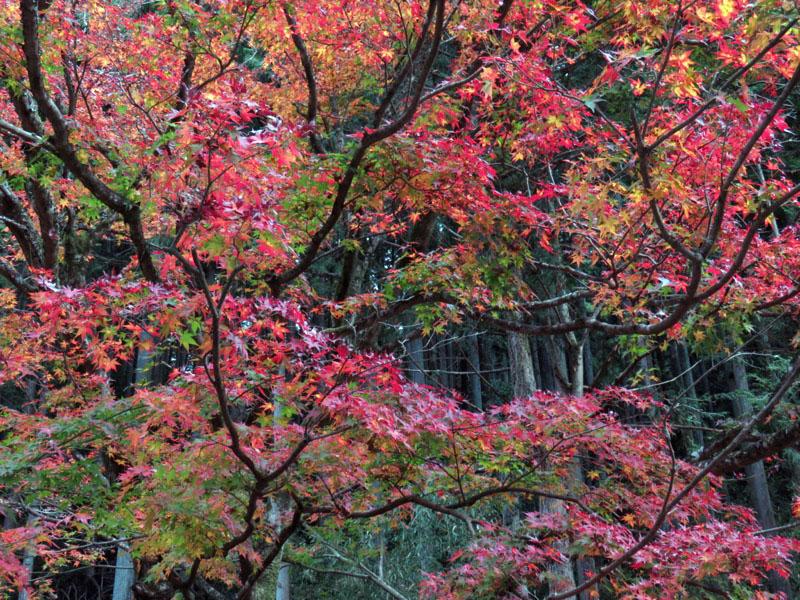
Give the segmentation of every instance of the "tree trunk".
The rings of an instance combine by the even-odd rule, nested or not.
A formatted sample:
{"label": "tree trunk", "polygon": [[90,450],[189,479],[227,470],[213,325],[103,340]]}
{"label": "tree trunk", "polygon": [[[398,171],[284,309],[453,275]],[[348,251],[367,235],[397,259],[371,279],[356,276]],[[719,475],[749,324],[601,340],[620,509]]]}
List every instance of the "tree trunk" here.
{"label": "tree trunk", "polygon": [[[35,543],[31,542],[25,551],[22,563],[23,567],[27,572],[30,580],[33,576],[36,553]],[[19,591],[18,600],[28,600],[28,594],[24,588]],[[26,522],[26,526],[31,526],[35,520],[32,513],[29,513]]]}
{"label": "tree trunk", "polygon": [[541,379],[542,389],[548,391],[556,391],[554,370],[552,358],[552,353],[551,349],[552,345],[548,339],[544,338],[537,338],[535,342],[538,349],[537,354],[539,361],[539,371],[541,375]]}
{"label": "tree trunk", "polygon": [[539,351],[539,347],[535,339],[528,338],[532,365],[534,375],[534,379],[538,385],[537,384],[537,389],[542,389],[542,374],[540,370],[540,359],[538,355]]}
{"label": "tree trunk", "polygon": [[[677,381],[679,392],[682,396],[678,410],[679,421],[686,426],[691,427],[700,424],[695,386],[688,351],[684,345],[678,342],[672,342],[669,346],[669,370]],[[701,431],[694,429],[680,430],[680,445],[685,455],[690,455],[704,447],[704,438]]]}
{"label": "tree trunk", "polygon": [[[132,589],[135,583],[136,575],[134,564],[130,553],[124,547],[118,546],[115,567],[112,600],[130,600],[132,596]],[[141,347],[137,348],[136,358],[132,380],[132,384],[145,384],[149,382],[152,368],[152,354]],[[144,339],[152,339],[145,332]]]}
{"label": "tree trunk", "polygon": [[[762,460],[745,467],[745,471],[748,491],[751,503],[756,513],[760,525],[765,529],[775,528],[776,523],[772,506],[768,484],[763,462]],[[732,397],[732,409],[736,419],[746,419],[752,412],[752,408],[748,400],[749,384],[744,361],[741,356],[736,356],[731,361],[731,367],[734,383],[734,393]],[[784,593],[788,599],[793,597],[790,582],[773,571],[768,571],[771,591]]]}
{"label": "tree trunk", "polygon": [[[700,426],[702,425],[702,412],[698,400],[694,382],[693,366],[689,354],[688,349],[685,344],[676,343],[677,352],[681,377],[684,389],[686,390],[685,403],[690,413],[689,424]],[[693,450],[698,450],[703,448],[704,444],[704,439],[703,432],[699,430],[691,430],[690,434]]]}
{"label": "tree trunk", "polygon": [[476,334],[471,334],[466,339],[466,344],[468,365],[469,377],[470,399],[474,407],[479,411],[483,411],[483,398],[480,375],[481,369],[479,342],[478,338]]}
{"label": "tree trunk", "polygon": [[[564,336],[565,355],[569,371],[569,387],[571,395],[575,397],[581,397],[585,394],[586,377],[585,352],[588,335],[579,335],[574,332],[570,332]],[[587,578],[585,574],[588,571],[595,571],[593,558],[576,558],[574,576],[570,567],[570,573],[572,577],[567,580],[568,584],[573,587],[584,582]],[[569,474],[569,484],[571,488],[578,488],[583,484],[584,476],[580,457],[578,455],[573,459]],[[562,321],[570,318],[568,305],[561,305],[560,309]],[[589,589],[576,595],[579,600],[590,600],[591,596]],[[560,505],[558,509],[566,512],[566,507],[563,502],[559,501]]]}
{"label": "tree trunk", "polygon": [[[533,395],[537,389],[529,342],[526,336],[516,333],[509,333],[507,339],[509,359],[511,370],[512,386],[514,397],[527,397]],[[558,582],[558,586],[550,585],[550,589],[575,587],[575,580],[571,562],[568,558],[564,563],[553,563],[548,566],[548,571],[553,581]],[[566,509],[562,501],[542,498],[540,502],[540,511],[545,512],[554,512],[565,515]],[[567,549],[566,543],[555,544],[559,550],[566,553]]]}
{"label": "tree trunk", "polygon": [[121,546],[117,550],[113,585],[112,600],[129,600],[132,596],[132,588],[135,582],[135,573],[133,561],[129,552]]}
{"label": "tree trunk", "polygon": [[280,567],[277,583],[276,596],[275,595],[276,600],[291,600],[290,576],[289,565],[284,563],[282,563]]}
{"label": "tree trunk", "polygon": [[569,393],[570,383],[570,376],[565,348],[563,342],[559,337],[554,336],[549,338],[552,350],[554,381],[554,391],[560,394],[565,394]]}
{"label": "tree trunk", "polygon": [[516,399],[531,396],[537,388],[535,376],[529,344],[527,336],[517,333],[508,333],[508,339],[507,341],[512,384],[513,395]]}
{"label": "tree trunk", "polygon": [[594,381],[594,372],[593,357],[591,347],[591,338],[587,335],[585,338],[583,346],[583,363],[584,373],[583,377],[584,381],[584,385],[591,385]]}
{"label": "tree trunk", "polygon": [[454,380],[452,364],[451,363],[450,350],[451,342],[443,340],[437,340],[438,347],[436,351],[439,373],[439,383],[441,387],[447,390],[452,390],[454,387]]}
{"label": "tree trunk", "polygon": [[[289,565],[282,562],[285,545],[280,548],[278,554],[254,587],[252,595],[253,600],[290,600],[290,576]],[[271,499],[269,506],[268,517],[269,523],[273,524],[277,533],[281,519],[281,515],[289,505],[289,498],[287,492],[282,492],[276,497]],[[273,420],[276,425],[280,422],[283,410],[282,401],[279,394],[275,394],[273,405]],[[285,374],[284,367],[280,367],[279,372],[282,378]]]}
{"label": "tree trunk", "polygon": [[408,341],[406,345],[407,351],[407,363],[408,377],[413,383],[422,384],[426,383],[424,359],[424,343],[421,337],[417,336]]}
{"label": "tree trunk", "polygon": [[287,596],[280,597],[283,588],[289,594],[288,575],[288,570],[286,573],[287,580],[283,586],[281,586],[281,575],[285,566],[288,569],[288,565],[281,564],[283,552],[282,549],[261,576],[253,588],[251,595],[252,600],[286,600]]}

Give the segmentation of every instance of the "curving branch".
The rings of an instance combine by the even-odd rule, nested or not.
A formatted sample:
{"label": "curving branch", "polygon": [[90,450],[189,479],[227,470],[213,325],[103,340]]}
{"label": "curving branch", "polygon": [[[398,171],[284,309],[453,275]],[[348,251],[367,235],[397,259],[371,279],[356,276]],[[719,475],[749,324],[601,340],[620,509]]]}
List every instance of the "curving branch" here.
{"label": "curving branch", "polygon": [[[4,180],[0,185],[0,219],[8,228],[16,240],[28,265],[32,267],[44,267],[44,261],[42,245],[42,241],[37,234],[33,223],[16,194]],[[4,174],[0,170],[0,175]]]}
{"label": "curving branch", "polygon": [[49,140],[52,147],[52,152],[61,160],[68,171],[88,189],[90,193],[107,207],[121,216],[128,230],[131,241],[136,251],[141,271],[149,282],[158,282],[159,278],[143,232],[140,215],[140,207],[109,187],[82,161],[78,157],[77,151],[70,141],[70,129],[66,119],[47,91],[45,86],[41,61],[41,49],[39,41],[39,12],[36,0],[20,0],[21,21],[23,36],[23,52],[31,93],[41,112],[53,128],[53,137]]}
{"label": "curving branch", "polygon": [[[194,274],[199,282],[211,317],[211,328],[210,333],[212,345],[209,355],[210,355],[213,375],[209,377],[216,393],[218,405],[223,422],[231,439],[230,447],[232,452],[252,474],[257,481],[263,480],[263,475],[254,462],[244,451],[241,445],[239,433],[230,413],[229,402],[222,374],[220,344],[220,313],[218,307],[211,294],[202,265],[196,250],[192,250],[192,255],[194,262]],[[229,275],[232,280],[243,267],[239,266]]]}
{"label": "curving branch", "polygon": [[763,436],[740,450],[730,455],[714,467],[712,473],[716,475],[724,475],[735,471],[739,471],[750,465],[760,461],[768,457],[777,455],[781,451],[800,443],[800,422],[796,422],[787,428],[772,434]]}
{"label": "curving branch", "polygon": [[22,294],[26,295],[38,290],[38,288],[24,279],[20,275],[14,267],[3,259],[0,259],[0,276],[4,277],[7,280]]}
{"label": "curving branch", "polygon": [[735,162],[721,185],[715,204],[715,210],[710,228],[699,251],[703,258],[707,258],[715,245],[721,229],[727,204],[727,199],[730,189],[747,159],[750,153],[767,129],[772,123],[790,95],[800,82],[800,64],[798,64],[781,94],[767,113],[762,119],[741,150]]}
{"label": "curving branch", "polygon": [[303,568],[307,568],[317,572],[366,579],[370,581],[390,596],[396,600],[408,600],[404,595],[395,588],[389,584],[380,576],[370,569],[362,562],[344,553],[341,549],[317,536],[312,536],[318,541],[327,547],[333,553],[334,557],[352,566],[361,572],[356,572],[325,569],[318,568],[295,561],[283,559],[283,561]]}
{"label": "curving branch", "polygon": [[748,436],[756,426],[767,418],[783,398],[800,374],[800,354],[798,354],[789,370],[764,407],[746,423],[733,439],[673,497],[668,496],[650,528],[639,541],[583,583],[569,590],[548,596],[548,600],[567,600],[591,588],[624,564],[639,551],[654,541],[665,522],[669,513],[683,501],[687,495],[728,458]]}
{"label": "curving branch", "polygon": [[316,121],[319,104],[316,78],[311,58],[304,40],[301,35],[296,19],[292,13],[288,3],[282,3],[282,9],[291,32],[291,38],[300,58],[307,86],[308,101],[305,119],[310,128],[309,139],[313,151],[319,154],[325,153],[316,130]]}
{"label": "curving branch", "polygon": [[445,0],[430,0],[430,5],[435,7],[435,19],[431,44],[424,64],[419,74],[417,85],[406,109],[396,120],[382,128],[372,131],[368,130],[363,134],[360,142],[353,154],[337,187],[332,208],[328,216],[318,230],[311,236],[305,252],[295,265],[282,273],[273,273],[267,280],[273,295],[278,296],[282,287],[297,278],[310,267],[322,244],[339,220],[343,212],[353,183],[364,158],[371,147],[397,133],[410,123],[415,114],[424,90],[425,84],[439,50],[444,28],[444,14]]}
{"label": "curving branch", "polygon": [[297,497],[293,495],[292,497],[296,505],[292,520],[289,525],[282,529],[279,533],[271,551],[264,558],[263,563],[259,569],[249,577],[247,582],[240,590],[236,597],[236,600],[244,600],[249,597],[253,587],[274,561],[280,554],[281,550],[293,533],[299,529],[302,523],[302,517],[304,510],[302,504]]}
{"label": "curving branch", "polygon": [[[717,88],[717,92],[722,92],[728,88],[744,74],[754,67],[765,55],[779,44],[785,36],[800,20],[800,18],[794,18],[779,31],[766,46],[756,54],[748,63],[737,69]],[[720,97],[717,93],[714,97],[710,98],[699,107],[694,113],[659,136],[651,143],[647,147],[648,150],[653,150],[677,133],[696,122],[706,111],[715,105],[720,101]]]}

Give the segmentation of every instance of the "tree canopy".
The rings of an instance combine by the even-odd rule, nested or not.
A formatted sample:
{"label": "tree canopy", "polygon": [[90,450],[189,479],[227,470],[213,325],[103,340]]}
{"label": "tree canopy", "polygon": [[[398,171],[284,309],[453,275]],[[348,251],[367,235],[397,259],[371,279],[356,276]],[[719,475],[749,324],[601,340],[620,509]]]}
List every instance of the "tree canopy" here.
{"label": "tree canopy", "polygon": [[[786,592],[799,541],[792,538],[791,489],[800,479],[770,486],[777,498],[764,500],[764,461],[785,461],[800,439],[794,385],[800,373],[796,326],[800,263],[798,162],[793,134],[800,76],[799,14],[794,2],[723,0],[377,0],[1,0],[0,5],[0,504],[0,581],[10,598],[61,597],[71,574],[115,566],[114,598],[254,598],[274,594],[279,568],[360,582],[373,597],[474,598],[748,598]],[[397,548],[421,511],[455,525],[444,555],[400,585],[373,566]],[[751,508],[727,478],[744,470],[751,484]]]}

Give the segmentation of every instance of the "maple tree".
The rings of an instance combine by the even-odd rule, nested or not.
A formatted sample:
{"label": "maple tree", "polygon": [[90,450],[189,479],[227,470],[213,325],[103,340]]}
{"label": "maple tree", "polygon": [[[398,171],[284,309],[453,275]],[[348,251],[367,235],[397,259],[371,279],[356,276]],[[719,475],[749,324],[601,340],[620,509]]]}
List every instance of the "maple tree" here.
{"label": "maple tree", "polygon": [[[12,399],[2,411],[2,510],[12,524],[0,532],[0,574],[8,588],[46,595],[55,575],[73,566],[99,563],[110,546],[129,547],[139,573],[136,597],[252,597],[254,588],[296,537],[380,519],[395,527],[417,506],[463,522],[472,540],[443,572],[427,574],[419,593],[435,598],[520,598],[539,588],[556,600],[586,592],[624,598],[679,597],[692,591],[743,595],[759,588],[769,570],[788,575],[798,541],[764,534],[750,511],[723,500],[720,476],[775,453],[800,439],[794,425],[748,448],[749,435],[783,404],[800,368],[796,359],[768,401],[699,464],[680,459],[673,448],[672,420],[681,402],[666,403],[617,387],[589,390],[572,355],[572,394],[533,393],[478,411],[454,392],[411,381],[397,350],[415,339],[472,323],[481,328],[537,336],[601,334],[664,343],[684,337],[701,340],[719,325],[740,324],[774,308],[795,315],[800,250],[794,216],[799,188],[781,162],[788,100],[800,81],[797,8],[790,2],[733,0],[572,2],[564,1],[261,2],[254,0],[107,2],[101,0],[4,0],[0,6],[0,216],[3,232],[0,344],[1,377]],[[564,510],[530,510],[513,526],[491,515],[521,498],[559,501]],[[551,567],[590,557],[596,568],[575,585]],[[577,457],[590,467],[582,481],[571,475]],[[298,551],[295,563],[313,565],[314,553]],[[620,416],[627,410],[643,418],[631,424]],[[38,576],[23,562],[35,556]]]}

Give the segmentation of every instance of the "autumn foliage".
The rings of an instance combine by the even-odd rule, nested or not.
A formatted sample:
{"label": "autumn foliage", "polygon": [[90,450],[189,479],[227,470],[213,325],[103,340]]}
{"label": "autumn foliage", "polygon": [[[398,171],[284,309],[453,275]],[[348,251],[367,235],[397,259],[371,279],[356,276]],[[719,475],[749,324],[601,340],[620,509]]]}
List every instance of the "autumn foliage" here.
{"label": "autumn foliage", "polygon": [[[769,571],[787,574],[800,545],[791,538],[763,536],[751,511],[723,500],[719,466],[779,404],[800,367],[797,362],[767,405],[702,463],[676,456],[672,423],[676,405],[619,388],[536,393],[478,411],[456,392],[409,381],[401,354],[408,337],[441,333],[467,324],[528,335],[584,335],[703,340],[721,323],[739,325],[765,310],[796,311],[800,247],[793,215],[799,190],[778,156],[787,133],[786,101],[800,80],[797,9],[791,2],[722,0],[666,1],[362,1],[158,0],[143,2],[1,0],[0,7],[0,218],[2,222],[0,376],[10,399],[0,414],[0,511],[15,518],[0,534],[0,578],[8,588],[45,594],[52,577],[32,578],[23,558],[35,554],[37,574],[103,561],[109,545],[123,539],[138,566],[141,585],[191,597],[201,580],[244,599],[295,536],[375,521],[396,528],[419,506],[464,523],[472,539],[442,572],[427,574],[419,593],[430,598],[512,598],[539,589],[555,600],[585,590],[621,598],[676,598],[700,590],[756,595]],[[577,590],[554,574],[553,565],[581,558],[595,565]],[[524,514],[512,524],[500,516],[510,506]],[[564,510],[544,510],[542,499],[560,502]]]}

